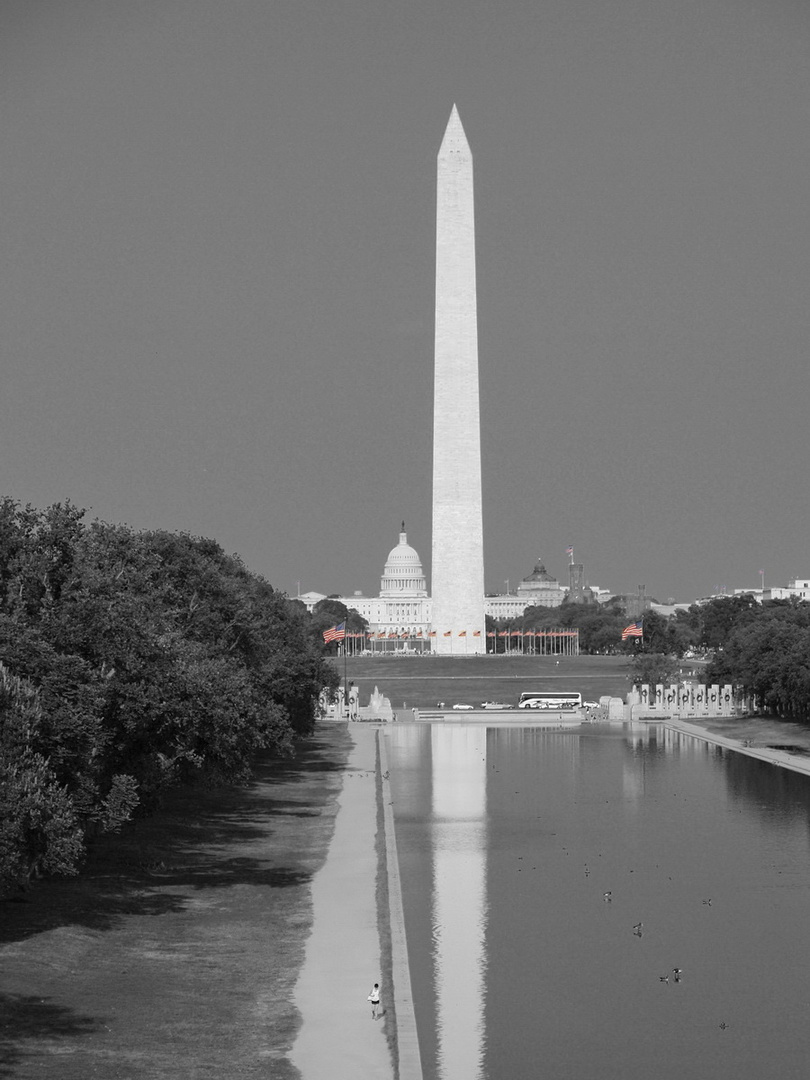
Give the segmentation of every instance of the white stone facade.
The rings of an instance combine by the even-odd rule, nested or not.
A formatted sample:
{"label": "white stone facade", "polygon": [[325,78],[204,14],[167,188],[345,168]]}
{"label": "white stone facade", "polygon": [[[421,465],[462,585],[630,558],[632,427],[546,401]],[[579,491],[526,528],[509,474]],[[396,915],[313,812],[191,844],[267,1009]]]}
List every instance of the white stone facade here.
{"label": "white stone facade", "polygon": [[438,155],[437,190],[434,405],[433,484],[432,609],[432,646],[437,653],[456,652],[459,637],[468,653],[485,652],[484,583],[475,248],[472,156],[458,113],[454,105]]}
{"label": "white stone facade", "polygon": [[389,554],[382,574],[380,593],[381,598],[392,597],[399,598],[403,596],[427,597],[428,593],[426,580],[418,554],[408,543],[403,520],[398,544]]}
{"label": "white stone facade", "polygon": [[[370,636],[365,644],[366,648],[375,651],[427,651],[429,644],[431,602],[427,589],[427,583],[419,555],[408,543],[403,521],[398,544],[389,552],[380,581],[380,595],[369,598],[360,594],[338,597],[339,602],[360,615],[368,622]],[[317,601],[326,597],[319,593],[307,593],[300,597],[311,611]],[[362,651],[363,643],[355,642],[357,652]]]}
{"label": "white stone facade", "polygon": [[[364,647],[376,652],[399,652],[426,651],[437,640],[432,635],[432,601],[428,593],[426,579],[418,552],[409,545],[403,521],[397,546],[389,552],[380,581],[380,595],[367,598],[360,593],[338,597],[339,602],[363,617],[369,624],[369,638],[365,643],[355,642],[355,651],[361,651]],[[520,618],[528,606],[558,607],[565,595],[565,589],[538,564],[532,573],[520,582],[517,592],[481,597],[485,614],[497,620],[514,620]],[[482,631],[480,640],[461,633],[458,628],[448,628],[452,632],[442,640],[442,652],[455,655],[466,655],[486,651],[486,633]],[[310,612],[327,594],[311,591],[298,596]]]}
{"label": "white stone facade", "polygon": [[529,604],[533,606],[554,607],[560,606],[565,598],[567,590],[547,572],[543,563],[539,559],[532,572],[519,583],[516,591],[518,599],[522,600],[524,608]]}
{"label": "white stone facade", "polygon": [[790,580],[787,587],[777,587],[765,589],[761,597],[766,600],[773,599],[796,599],[802,601],[810,601],[810,579],[799,579]]}
{"label": "white stone facade", "polygon": [[485,614],[496,620],[511,620],[520,617],[531,602],[514,594],[486,595],[484,599]]}
{"label": "white stone facade", "polygon": [[[810,578],[797,578],[788,582],[788,586],[776,586],[765,588],[734,588],[732,596],[750,596],[758,602],[773,600],[793,599],[810,602]],[[726,599],[729,595],[726,591],[698,599],[694,603],[701,605],[716,599]]]}

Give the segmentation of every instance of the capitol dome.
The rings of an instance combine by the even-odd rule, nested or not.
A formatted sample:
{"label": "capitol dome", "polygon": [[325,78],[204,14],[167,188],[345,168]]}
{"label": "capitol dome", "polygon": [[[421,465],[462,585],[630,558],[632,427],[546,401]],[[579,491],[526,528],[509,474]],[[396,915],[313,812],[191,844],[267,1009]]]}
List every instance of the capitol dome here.
{"label": "capitol dome", "polygon": [[427,585],[420,558],[415,549],[408,544],[404,521],[403,521],[398,544],[388,555],[381,580],[380,597],[409,595],[414,596],[427,596]]}

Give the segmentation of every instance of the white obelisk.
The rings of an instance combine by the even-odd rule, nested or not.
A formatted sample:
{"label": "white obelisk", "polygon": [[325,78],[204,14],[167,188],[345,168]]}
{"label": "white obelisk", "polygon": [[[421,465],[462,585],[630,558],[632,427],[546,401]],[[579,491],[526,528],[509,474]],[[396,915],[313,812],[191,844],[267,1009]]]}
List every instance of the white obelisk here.
{"label": "white obelisk", "polygon": [[466,655],[486,652],[485,622],[476,289],[472,156],[455,104],[438,155],[437,193],[434,409],[432,592],[433,651],[445,654]]}

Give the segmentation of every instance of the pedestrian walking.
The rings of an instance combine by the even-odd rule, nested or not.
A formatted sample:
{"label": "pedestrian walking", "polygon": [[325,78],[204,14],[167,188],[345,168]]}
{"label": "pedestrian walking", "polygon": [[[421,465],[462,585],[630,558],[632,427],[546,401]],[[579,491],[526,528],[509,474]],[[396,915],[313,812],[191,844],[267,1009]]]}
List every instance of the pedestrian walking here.
{"label": "pedestrian walking", "polygon": [[368,997],[368,1001],[371,1003],[372,1013],[372,1019],[376,1020],[378,1017],[378,1012],[380,1008],[380,987],[378,983],[375,983]]}

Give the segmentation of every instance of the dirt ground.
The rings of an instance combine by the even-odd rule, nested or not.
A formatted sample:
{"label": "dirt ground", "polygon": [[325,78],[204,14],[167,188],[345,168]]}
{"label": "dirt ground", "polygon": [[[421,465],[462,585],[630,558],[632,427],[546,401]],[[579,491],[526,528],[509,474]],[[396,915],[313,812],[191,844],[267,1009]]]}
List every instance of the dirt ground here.
{"label": "dirt ground", "polygon": [[172,797],[160,813],[99,844],[80,878],[41,883],[21,901],[0,903],[0,1077],[119,1080],[243,1080],[298,1080],[299,1074],[287,1058],[301,1019],[293,1003],[293,990],[312,923],[311,879],[326,858],[351,741],[343,725],[323,726],[292,760],[261,762],[251,787],[183,792]]}

